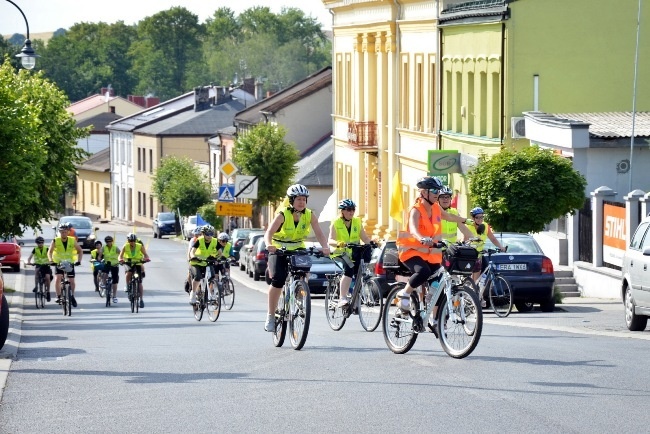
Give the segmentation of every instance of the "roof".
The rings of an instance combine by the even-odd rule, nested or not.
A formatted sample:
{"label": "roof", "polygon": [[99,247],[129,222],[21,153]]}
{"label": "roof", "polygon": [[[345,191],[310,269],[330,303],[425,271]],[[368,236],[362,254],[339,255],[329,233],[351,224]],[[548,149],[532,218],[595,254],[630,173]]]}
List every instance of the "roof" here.
{"label": "roof", "polygon": [[451,21],[479,21],[482,19],[508,19],[508,3],[515,0],[474,0],[450,5],[441,11],[439,22],[443,23]]}
{"label": "roof", "polygon": [[315,146],[306,153],[297,164],[298,171],[295,177],[296,182],[304,185],[308,187],[329,187],[333,186],[333,163],[334,143],[331,137],[324,140]]}
{"label": "roof", "polygon": [[150,123],[144,126],[134,129],[138,134],[159,135],[195,135],[199,136],[212,135],[220,129],[232,126],[235,115],[240,111],[245,108],[245,103],[237,99],[230,99],[230,100],[201,111],[188,110],[177,113],[157,122]]}
{"label": "roof", "polygon": [[[553,116],[573,121],[588,123],[590,136],[604,138],[632,138],[632,112],[601,112],[599,113],[571,113],[553,114]],[[634,132],[635,137],[650,137],[650,112],[637,112],[635,121]]]}
{"label": "roof", "polygon": [[274,113],[305,97],[331,85],[332,83],[332,73],[331,66],[328,66],[285,89],[241,111],[235,118],[235,123],[256,124],[264,120],[262,113]]}
{"label": "roof", "polygon": [[110,148],[106,148],[94,154],[80,165],[77,169],[98,172],[110,172]]}
{"label": "roof", "polygon": [[88,126],[92,126],[92,132],[106,132],[107,134],[106,126],[110,123],[118,119],[122,118],[122,116],[115,113],[107,112],[103,112],[82,121],[77,122],[76,126],[80,128],[84,128]]}
{"label": "roof", "polygon": [[125,131],[132,132],[136,129],[163,118],[188,110],[193,109],[195,100],[194,90],[187,93],[131,115],[122,118],[110,124],[107,128],[112,131]]}
{"label": "roof", "polygon": [[88,97],[82,100],[76,102],[69,105],[66,110],[74,116],[92,109],[105,105],[109,106],[112,101],[118,99],[122,100],[127,103],[132,105],[135,107],[139,107],[138,105],[121,97],[117,96],[111,96],[107,97],[101,94],[97,94]]}

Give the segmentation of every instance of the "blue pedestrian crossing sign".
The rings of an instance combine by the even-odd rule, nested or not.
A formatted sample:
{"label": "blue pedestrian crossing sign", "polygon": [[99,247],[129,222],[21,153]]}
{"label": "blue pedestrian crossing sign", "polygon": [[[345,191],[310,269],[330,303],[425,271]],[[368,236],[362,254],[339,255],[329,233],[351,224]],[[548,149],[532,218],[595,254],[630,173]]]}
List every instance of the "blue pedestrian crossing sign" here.
{"label": "blue pedestrian crossing sign", "polygon": [[218,201],[225,202],[234,202],[234,191],[235,187],[234,184],[225,184],[227,185],[223,185],[219,186],[219,190]]}

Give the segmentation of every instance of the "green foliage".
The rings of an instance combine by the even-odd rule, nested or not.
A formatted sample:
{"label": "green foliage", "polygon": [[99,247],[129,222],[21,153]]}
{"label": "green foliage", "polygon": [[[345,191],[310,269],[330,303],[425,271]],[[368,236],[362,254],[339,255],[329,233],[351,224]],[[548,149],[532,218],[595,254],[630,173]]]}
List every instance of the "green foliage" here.
{"label": "green foliage", "polygon": [[571,161],[556,154],[549,150],[543,150],[536,146],[531,146],[519,151],[504,149],[489,159],[484,154],[479,157],[478,165],[468,175],[470,186],[470,198],[474,204],[483,208],[486,212],[486,219],[496,231],[531,232],[541,232],[545,225],[553,220],[569,213],[573,214],[584,205],[586,182],[584,177],[572,167]]}
{"label": "green foliage", "polygon": [[564,299],[564,295],[561,291],[557,286],[554,286],[553,293],[553,297],[554,299],[556,304],[562,304]]}
{"label": "green foliage", "polygon": [[71,115],[65,110],[70,104],[64,93],[53,84],[43,78],[43,74],[22,70],[16,73],[10,62],[6,61],[0,68],[0,164],[0,204],[0,234],[22,234],[25,226],[38,228],[41,220],[50,218],[53,212],[60,210],[60,199],[68,182],[76,173],[76,166],[86,158],[87,154],[77,146],[77,140],[86,137],[89,133],[88,129],[79,129]]}
{"label": "green foliage", "polygon": [[168,156],[163,159],[160,167],[154,172],[153,179],[152,192],[159,199],[160,203],[174,211],[179,210],[181,215],[191,215],[196,213],[198,208],[207,203],[211,203],[211,186],[206,177],[191,159]]}
{"label": "green foliage", "polygon": [[201,215],[202,218],[210,224],[218,231],[222,230],[222,217],[216,215],[216,208],[214,203],[210,203],[204,205],[199,208],[197,212]]}
{"label": "green foliage", "polygon": [[259,124],[246,133],[239,136],[233,150],[233,160],[243,175],[253,175],[258,177],[258,198],[253,204],[253,215],[252,222],[254,227],[260,227],[259,215],[262,206],[270,202],[275,202],[286,196],[286,191],[297,171],[295,164],[299,161],[299,154],[293,144],[289,144],[284,141],[286,131],[283,127],[279,127],[268,124]]}

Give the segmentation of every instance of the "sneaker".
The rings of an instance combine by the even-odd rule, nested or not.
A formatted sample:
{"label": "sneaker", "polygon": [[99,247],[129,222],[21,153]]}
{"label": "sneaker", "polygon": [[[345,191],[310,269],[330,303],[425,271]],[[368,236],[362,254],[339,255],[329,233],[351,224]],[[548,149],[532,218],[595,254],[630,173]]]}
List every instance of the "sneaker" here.
{"label": "sneaker", "polygon": [[51,296],[50,291],[47,291],[46,294],[46,301],[49,302],[51,301]]}
{"label": "sneaker", "polygon": [[189,303],[193,305],[197,303],[197,298],[196,293],[192,291],[191,293],[190,291],[190,299]]}
{"label": "sneaker", "polygon": [[184,287],[185,291],[185,292],[189,294],[190,290],[190,285],[188,281],[186,279]]}
{"label": "sneaker", "polygon": [[72,306],[76,308],[77,307],[77,303],[75,298],[73,294],[70,294],[70,302]]}
{"label": "sneaker", "polygon": [[340,308],[345,306],[349,304],[349,301],[347,297],[342,298],[344,299],[340,299],[337,306]]}
{"label": "sneaker", "polygon": [[436,321],[429,321],[427,325],[430,330],[435,336],[437,338],[439,338],[438,331],[438,322]]}
{"label": "sneaker", "polygon": [[140,299],[139,304],[139,308],[143,308],[145,307],[144,303],[142,299]]}
{"label": "sneaker", "polygon": [[486,302],[486,301],[482,299],[481,302],[481,306],[482,308],[486,308],[487,307]]}
{"label": "sneaker", "polygon": [[410,304],[410,295],[406,295],[408,294],[401,292],[399,293],[398,294],[398,300],[397,307],[401,309],[401,310],[405,312],[409,312],[411,307]]}
{"label": "sneaker", "polygon": [[268,315],[264,326],[264,330],[268,332],[274,332],[275,330],[275,316],[273,315]]}
{"label": "sneaker", "polygon": [[115,304],[119,303],[118,302],[118,298],[116,297],[115,297],[112,299],[112,303]]}
{"label": "sneaker", "polygon": [[95,290],[97,292],[99,292],[99,287],[96,287]]}
{"label": "sneaker", "polygon": [[37,291],[37,287],[35,286],[32,291],[33,292],[35,293]]}
{"label": "sneaker", "polygon": [[62,300],[60,295],[58,295],[56,301],[54,301],[58,304],[61,304],[61,300]]}

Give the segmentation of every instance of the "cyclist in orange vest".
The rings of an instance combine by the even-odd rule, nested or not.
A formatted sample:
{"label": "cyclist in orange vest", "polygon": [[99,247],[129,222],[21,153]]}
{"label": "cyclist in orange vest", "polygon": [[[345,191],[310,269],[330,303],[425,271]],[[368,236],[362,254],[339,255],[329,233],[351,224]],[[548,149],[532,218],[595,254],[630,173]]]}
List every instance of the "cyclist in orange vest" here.
{"label": "cyclist in orange vest", "polygon": [[410,211],[405,231],[399,233],[397,241],[399,260],[413,273],[405,287],[399,294],[400,300],[399,307],[405,311],[410,311],[410,295],[414,289],[424,284],[431,275],[438,270],[442,262],[442,250],[438,247],[438,243],[442,238],[442,219],[464,224],[467,219],[447,212],[441,208],[438,202],[438,195],[444,185],[435,177],[423,177],[417,183],[420,194]]}

